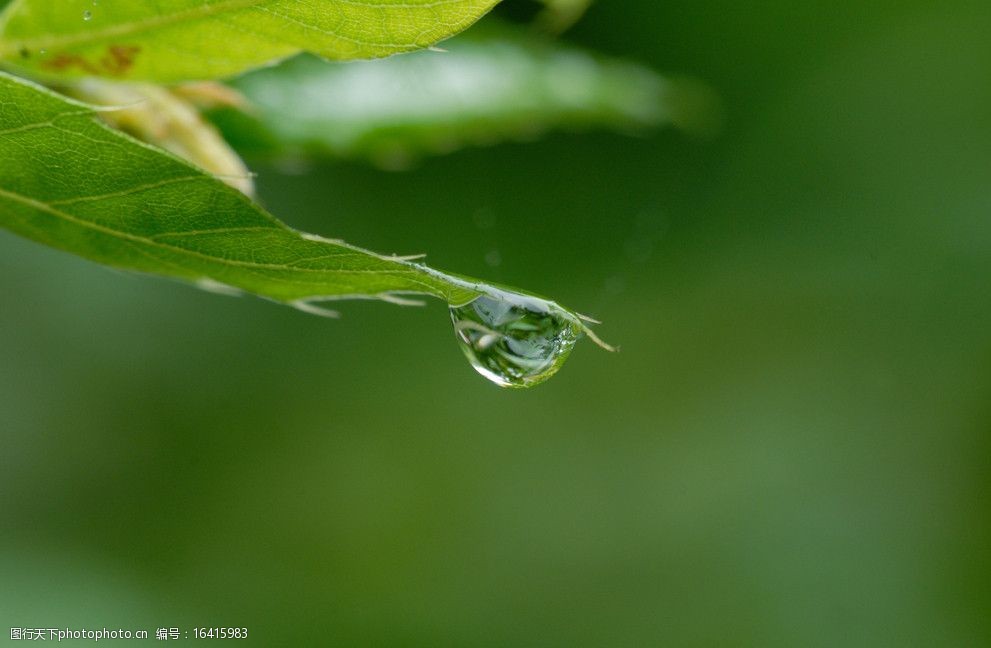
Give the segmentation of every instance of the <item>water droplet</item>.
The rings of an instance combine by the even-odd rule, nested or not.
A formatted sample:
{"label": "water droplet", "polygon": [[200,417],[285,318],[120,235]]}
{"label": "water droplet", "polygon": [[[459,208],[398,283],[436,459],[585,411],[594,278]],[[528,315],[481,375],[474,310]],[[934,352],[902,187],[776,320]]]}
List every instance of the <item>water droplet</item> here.
{"label": "water droplet", "polygon": [[577,317],[554,303],[537,298],[501,291],[491,290],[486,294],[463,306],[450,308],[456,335],[467,358],[477,372],[500,386],[515,388],[531,387],[546,380],[556,373],[564,363],[584,329]]}
{"label": "water droplet", "polygon": [[89,10],[84,10],[82,16],[84,21],[88,21],[92,19],[93,16],[91,11]]}

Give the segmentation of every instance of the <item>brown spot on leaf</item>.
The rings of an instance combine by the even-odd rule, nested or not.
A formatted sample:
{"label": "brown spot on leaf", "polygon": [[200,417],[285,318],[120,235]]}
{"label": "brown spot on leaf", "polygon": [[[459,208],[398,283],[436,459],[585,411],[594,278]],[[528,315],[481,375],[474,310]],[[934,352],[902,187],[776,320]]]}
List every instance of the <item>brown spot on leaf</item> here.
{"label": "brown spot on leaf", "polygon": [[124,76],[134,65],[137,55],[142,49],[138,46],[111,45],[108,49],[108,53],[101,59],[101,63],[104,69],[111,74],[117,76]]}
{"label": "brown spot on leaf", "polygon": [[60,53],[43,63],[44,67],[59,71],[67,71],[77,66],[80,70],[89,74],[97,74],[100,72],[99,68],[88,61],[83,56],[76,54]]}
{"label": "brown spot on leaf", "polygon": [[57,54],[48,60],[44,61],[43,66],[50,69],[62,72],[71,70],[75,68],[84,73],[92,75],[98,75],[125,76],[130,69],[134,67],[135,60],[141,48],[136,46],[112,45],[107,48],[107,53],[96,63],[89,60],[82,55],[63,52]]}

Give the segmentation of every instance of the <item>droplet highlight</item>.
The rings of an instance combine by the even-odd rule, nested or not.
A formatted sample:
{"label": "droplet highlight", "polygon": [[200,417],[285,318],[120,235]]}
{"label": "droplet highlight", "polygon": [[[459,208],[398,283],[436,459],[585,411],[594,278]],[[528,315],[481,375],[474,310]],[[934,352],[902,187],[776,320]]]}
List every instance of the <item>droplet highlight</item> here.
{"label": "droplet highlight", "polygon": [[89,10],[84,10],[82,14],[82,17],[84,21],[89,21],[92,19],[93,15],[91,11]]}
{"label": "droplet highlight", "polygon": [[576,316],[552,302],[537,298],[503,291],[492,291],[463,306],[451,307],[450,311],[457,338],[466,357],[476,371],[497,385],[510,388],[522,388],[531,387],[547,380],[561,368],[584,330],[582,323]]}

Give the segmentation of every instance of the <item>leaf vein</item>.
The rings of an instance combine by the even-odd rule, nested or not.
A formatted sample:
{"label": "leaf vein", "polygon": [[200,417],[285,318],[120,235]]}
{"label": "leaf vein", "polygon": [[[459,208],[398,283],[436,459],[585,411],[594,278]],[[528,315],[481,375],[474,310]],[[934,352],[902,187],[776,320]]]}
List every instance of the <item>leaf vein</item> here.
{"label": "leaf vein", "polygon": [[11,191],[0,189],[0,197],[44,212],[77,225],[133,243],[138,243],[195,257],[211,262],[240,267],[257,269],[280,270],[303,273],[326,274],[416,274],[417,270],[401,261],[394,261],[398,267],[394,270],[320,269],[300,268],[285,264],[269,263],[224,258],[207,254],[186,248],[161,242],[148,237],[132,234],[91,222],[55,208],[49,204]]}

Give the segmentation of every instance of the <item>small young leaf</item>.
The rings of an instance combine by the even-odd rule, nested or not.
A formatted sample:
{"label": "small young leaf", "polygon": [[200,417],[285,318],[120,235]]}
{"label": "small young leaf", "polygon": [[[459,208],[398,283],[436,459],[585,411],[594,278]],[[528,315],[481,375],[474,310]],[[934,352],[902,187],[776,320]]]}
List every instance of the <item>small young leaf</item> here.
{"label": "small young leaf", "polygon": [[305,50],[330,59],[373,58],[423,48],[464,30],[492,8],[498,0],[187,0],[14,0],[0,17],[0,58],[35,74],[56,77],[100,76],[165,82],[222,78]]}
{"label": "small young leaf", "polygon": [[91,78],[67,85],[61,89],[71,96],[89,103],[116,108],[102,111],[100,115],[108,124],[141,140],[164,149],[190,162],[233,187],[250,196],[254,195],[253,178],[241,159],[231,148],[214,126],[203,118],[197,106],[190,100],[161,86],[143,83],[121,83],[103,79]]}
{"label": "small young leaf", "polygon": [[447,152],[465,145],[490,143],[505,139],[527,139],[553,128],[578,129],[598,126],[624,130],[637,130],[681,119],[682,87],[641,65],[598,56],[513,29],[479,29],[445,43],[445,52],[424,51],[385,60],[333,64],[304,55],[274,67],[254,71],[231,82],[232,87],[242,93],[252,107],[249,111],[222,110],[212,117],[235,147],[248,154],[286,156],[315,153],[347,157],[364,156],[387,168],[398,167],[419,154]]}

